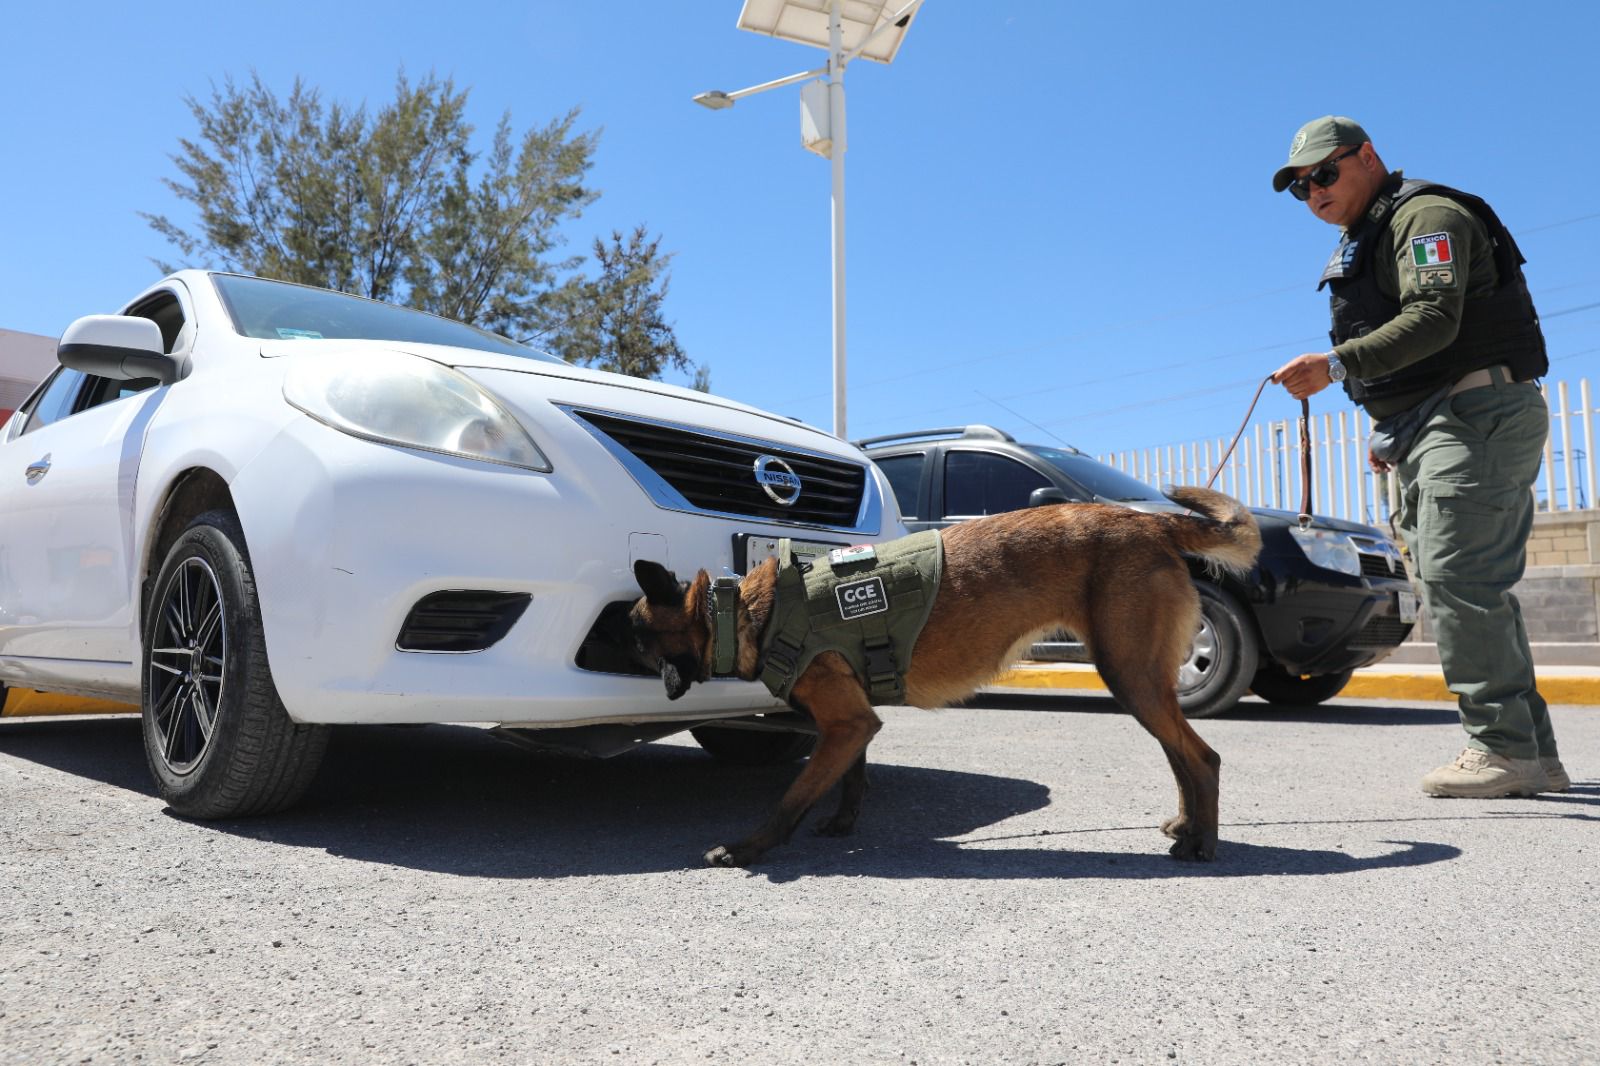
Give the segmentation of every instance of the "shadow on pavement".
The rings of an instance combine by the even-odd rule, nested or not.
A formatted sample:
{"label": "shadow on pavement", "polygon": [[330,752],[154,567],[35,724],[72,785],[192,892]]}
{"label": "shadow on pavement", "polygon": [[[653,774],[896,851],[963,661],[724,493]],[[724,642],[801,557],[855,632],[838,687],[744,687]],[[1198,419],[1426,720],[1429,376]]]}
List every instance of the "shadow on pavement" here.
{"label": "shadow on pavement", "polygon": [[[548,756],[516,748],[471,727],[339,729],[313,789],[299,807],[279,816],[227,822],[185,823],[196,833],[221,833],[312,849],[362,862],[485,878],[548,878],[695,870],[706,848],[738,837],[764,816],[796,772],[794,767],[751,768],[723,765],[693,747],[657,743],[605,762]],[[1217,863],[1174,862],[1156,826],[1100,826],[1015,837],[954,840],[1051,804],[1050,789],[1036,782],[994,775],[881,764],[872,768],[873,791],[856,836],[844,840],[816,838],[804,824],[792,843],[748,874],[783,882],[813,876],[969,879],[1242,877],[1340,874],[1447,861],[1462,853],[1455,846],[1414,840],[1392,840],[1393,850],[1366,859],[1331,850],[1263,846],[1228,839],[1248,826],[1225,826]],[[134,719],[40,720],[0,722],[0,749],[5,755],[154,798]],[[1600,789],[1580,785],[1564,796],[1523,802],[1530,809],[1482,813],[1518,817],[1594,817],[1542,804],[1545,799],[1587,805],[1600,802]],[[1077,850],[1061,838],[1126,831],[1148,835],[1148,852]],[[706,871],[706,876],[738,876],[730,871]],[[831,811],[831,796],[817,813]]]}

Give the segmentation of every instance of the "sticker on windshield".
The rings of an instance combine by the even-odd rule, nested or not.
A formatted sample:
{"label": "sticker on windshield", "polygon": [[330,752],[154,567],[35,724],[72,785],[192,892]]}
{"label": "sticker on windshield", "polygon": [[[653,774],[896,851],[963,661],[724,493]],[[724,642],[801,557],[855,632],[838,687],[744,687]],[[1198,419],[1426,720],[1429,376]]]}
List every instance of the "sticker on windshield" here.
{"label": "sticker on windshield", "polygon": [[324,339],[323,334],[318,331],[278,327],[276,331],[280,339]]}

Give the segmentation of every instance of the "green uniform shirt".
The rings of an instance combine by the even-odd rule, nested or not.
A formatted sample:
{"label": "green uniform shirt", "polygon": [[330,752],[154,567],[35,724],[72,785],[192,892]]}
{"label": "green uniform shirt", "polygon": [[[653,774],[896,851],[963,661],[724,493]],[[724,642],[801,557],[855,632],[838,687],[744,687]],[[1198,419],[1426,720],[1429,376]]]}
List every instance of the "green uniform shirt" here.
{"label": "green uniform shirt", "polygon": [[[1466,299],[1492,293],[1497,284],[1492,241],[1482,222],[1467,208],[1443,196],[1421,194],[1400,205],[1372,250],[1371,268],[1380,292],[1399,301],[1401,309],[1397,316],[1365,336],[1344,341],[1332,349],[1351,375],[1368,380],[1386,375],[1442,350],[1456,338]],[[1375,419],[1412,406],[1433,390],[1423,389],[1415,395],[1400,395],[1367,405]],[[1442,233],[1448,242],[1449,267],[1437,264],[1438,235]]]}

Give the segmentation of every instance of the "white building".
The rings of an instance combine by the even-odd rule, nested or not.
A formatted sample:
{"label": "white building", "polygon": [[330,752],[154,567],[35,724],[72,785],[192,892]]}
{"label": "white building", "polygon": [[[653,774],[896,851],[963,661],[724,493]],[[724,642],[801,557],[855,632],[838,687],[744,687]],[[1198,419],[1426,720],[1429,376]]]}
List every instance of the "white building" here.
{"label": "white building", "polygon": [[10,416],[13,410],[21,405],[37,384],[44,379],[56,365],[57,339],[0,328],[0,423]]}

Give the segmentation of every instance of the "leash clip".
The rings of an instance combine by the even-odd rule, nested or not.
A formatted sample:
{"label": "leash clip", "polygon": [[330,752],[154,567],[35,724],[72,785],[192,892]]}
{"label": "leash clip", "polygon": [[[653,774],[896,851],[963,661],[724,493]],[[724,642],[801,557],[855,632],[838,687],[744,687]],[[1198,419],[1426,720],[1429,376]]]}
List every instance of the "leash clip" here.
{"label": "leash clip", "polygon": [[1311,515],[1307,513],[1300,513],[1297,518],[1299,529],[1305,531],[1310,529],[1313,520]]}

